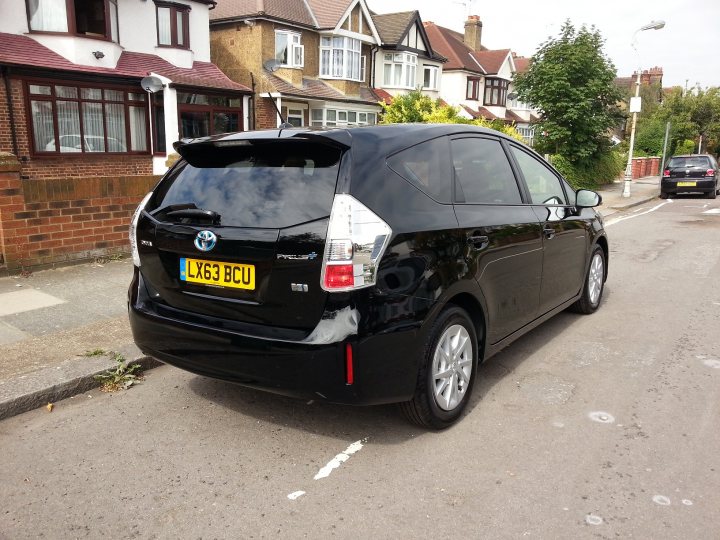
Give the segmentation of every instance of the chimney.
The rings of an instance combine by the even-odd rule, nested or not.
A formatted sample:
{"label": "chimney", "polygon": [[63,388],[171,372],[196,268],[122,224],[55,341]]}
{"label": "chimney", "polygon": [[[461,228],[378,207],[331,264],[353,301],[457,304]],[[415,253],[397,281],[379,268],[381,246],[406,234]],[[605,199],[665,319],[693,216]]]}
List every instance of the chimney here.
{"label": "chimney", "polygon": [[473,50],[481,50],[481,45],[482,23],[478,15],[470,15],[465,23],[464,38],[464,43]]}

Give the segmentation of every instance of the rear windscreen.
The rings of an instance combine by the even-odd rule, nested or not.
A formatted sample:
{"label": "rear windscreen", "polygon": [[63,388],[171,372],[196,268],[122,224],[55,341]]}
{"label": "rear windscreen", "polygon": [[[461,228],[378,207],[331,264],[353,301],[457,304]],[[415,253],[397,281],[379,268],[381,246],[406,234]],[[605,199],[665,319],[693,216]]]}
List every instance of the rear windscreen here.
{"label": "rear windscreen", "polygon": [[668,164],[669,168],[710,168],[710,163],[708,158],[703,156],[692,156],[690,157],[675,157],[671,158]]}
{"label": "rear windscreen", "polygon": [[251,145],[216,147],[208,144],[182,150],[186,160],[165,177],[156,191],[151,206],[146,209],[157,218],[162,220],[164,214],[174,208],[196,208],[212,211],[220,215],[221,226],[276,228],[283,228],[329,216],[336,187],[341,149],[309,141],[281,140],[257,142]]}

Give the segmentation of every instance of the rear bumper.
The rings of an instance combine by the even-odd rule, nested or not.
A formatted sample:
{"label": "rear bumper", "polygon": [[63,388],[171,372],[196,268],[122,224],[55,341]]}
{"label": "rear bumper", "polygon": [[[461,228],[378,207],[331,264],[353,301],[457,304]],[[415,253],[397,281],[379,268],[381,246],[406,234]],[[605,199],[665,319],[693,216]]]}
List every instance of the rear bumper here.
{"label": "rear bumper", "polygon": [[[341,342],[318,345],[246,335],[170,318],[159,314],[152,309],[152,304],[144,294],[144,288],[137,269],[129,292],[129,317],[134,340],[144,353],[166,363],[194,373],[288,396],[324,400],[335,403],[367,405],[407,401],[413,396],[417,376],[417,331],[413,329],[369,336],[351,336]],[[353,384],[347,384],[345,349],[348,342],[353,347]]]}
{"label": "rear bumper", "polygon": [[[663,193],[675,194],[688,193],[710,193],[717,188],[716,180],[714,178],[708,179],[695,179],[691,178],[683,179],[667,179],[663,178],[661,182],[661,189]],[[678,185],[678,183],[694,183],[695,185],[686,186]]]}

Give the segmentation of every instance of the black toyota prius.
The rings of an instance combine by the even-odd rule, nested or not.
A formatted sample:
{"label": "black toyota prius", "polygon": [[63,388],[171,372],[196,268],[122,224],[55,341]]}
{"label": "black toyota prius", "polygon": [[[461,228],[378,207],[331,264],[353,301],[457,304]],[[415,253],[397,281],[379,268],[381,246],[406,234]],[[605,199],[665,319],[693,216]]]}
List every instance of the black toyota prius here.
{"label": "black toyota prius", "polygon": [[595,211],[601,196],[589,190],[574,191],[561,175],[524,144],[497,132],[472,126],[406,124],[345,129],[293,129],[240,133],[176,143],[180,158],[141,203],[132,219],[131,240],[135,270],[129,293],[130,320],[135,341],[144,353],[188,371],[286,395],[351,404],[399,403],[409,420],[439,430],[457,421],[469,400],[479,365],[515,339],[567,307],[588,315],[599,307],[607,274],[609,248],[601,217]]}

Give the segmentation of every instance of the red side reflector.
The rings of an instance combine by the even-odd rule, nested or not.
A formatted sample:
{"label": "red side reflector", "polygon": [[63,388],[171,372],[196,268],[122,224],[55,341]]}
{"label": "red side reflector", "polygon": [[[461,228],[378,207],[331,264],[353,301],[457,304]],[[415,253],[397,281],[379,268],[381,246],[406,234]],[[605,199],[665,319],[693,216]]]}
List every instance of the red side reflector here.
{"label": "red side reflector", "polygon": [[706,172],[706,176],[713,176],[715,175],[715,171],[712,169],[708,169]]}
{"label": "red side reflector", "polygon": [[354,382],[353,356],[352,345],[349,343],[347,343],[345,348],[346,374],[346,384],[351,386]]}
{"label": "red side reflector", "polygon": [[351,287],[354,285],[353,266],[352,264],[342,264],[338,265],[334,264],[326,264],[324,285],[328,288],[340,288]]}
{"label": "red side reflector", "polygon": [[664,169],[663,176],[666,177],[670,177],[670,171],[671,170],[667,169],[665,171]]}

